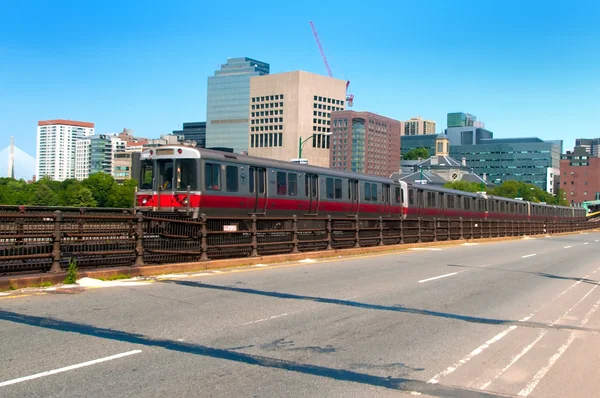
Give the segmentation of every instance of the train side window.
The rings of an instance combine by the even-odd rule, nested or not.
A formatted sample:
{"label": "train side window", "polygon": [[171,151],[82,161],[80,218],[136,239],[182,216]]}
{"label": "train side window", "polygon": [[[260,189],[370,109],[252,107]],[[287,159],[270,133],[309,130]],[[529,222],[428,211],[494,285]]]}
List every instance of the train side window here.
{"label": "train side window", "polygon": [[152,186],[153,180],[153,164],[151,160],[143,160],[141,169],[140,188],[142,190],[150,190],[154,187]]}
{"label": "train side window", "polygon": [[467,197],[464,197],[464,210],[470,210],[470,206],[469,199],[471,198]]}
{"label": "train side window", "polygon": [[333,199],[334,197],[334,187],[333,178],[326,178],[326,197],[329,199]]}
{"label": "train side window", "polygon": [[414,191],[415,190],[411,189],[409,191],[409,206],[414,206]]}
{"label": "train side window", "polygon": [[514,203],[511,202],[509,205],[509,213],[514,214],[515,212],[514,207]]}
{"label": "train side window", "polygon": [[289,173],[288,176],[288,195],[291,196],[297,196],[297,174],[295,173]]}
{"label": "train side window", "polygon": [[371,183],[371,200],[375,202],[379,201],[378,200],[378,191],[377,193],[378,184],[373,183],[372,185]]}
{"label": "train side window", "polygon": [[447,195],[447,208],[449,209],[453,209],[454,207],[454,195]]}
{"label": "train side window", "polygon": [[318,176],[316,175],[311,175],[311,193],[312,197],[317,197],[318,191]]}
{"label": "train side window", "polygon": [[434,192],[427,192],[427,207],[434,208],[436,207],[436,193]]}
{"label": "train side window", "polygon": [[266,178],[266,170],[262,168],[258,168],[258,193],[260,194],[264,194],[266,188],[265,184]]}
{"label": "train side window", "polygon": [[364,197],[365,201],[371,201],[371,184],[369,183],[364,183]]}
{"label": "train side window", "polygon": [[308,197],[310,196],[310,189],[309,180],[310,178],[308,174],[305,174],[305,196]]}
{"label": "train side window", "polygon": [[340,179],[335,179],[335,199],[342,199],[342,180]]}
{"label": "train side window", "polygon": [[402,203],[402,192],[400,187],[395,187],[395,191],[394,202],[397,203]]}
{"label": "train side window", "polygon": [[221,191],[221,169],[219,164],[205,163],[205,188],[208,190],[212,190]]}
{"label": "train side window", "polygon": [[250,167],[249,170],[249,193],[254,193],[255,191],[255,169],[254,167]]}
{"label": "train side window", "polygon": [[226,166],[226,190],[229,192],[238,192],[238,167],[234,166]]}
{"label": "train side window", "polygon": [[277,194],[280,195],[287,195],[287,184],[286,177],[287,177],[285,172],[278,171],[276,174]]}

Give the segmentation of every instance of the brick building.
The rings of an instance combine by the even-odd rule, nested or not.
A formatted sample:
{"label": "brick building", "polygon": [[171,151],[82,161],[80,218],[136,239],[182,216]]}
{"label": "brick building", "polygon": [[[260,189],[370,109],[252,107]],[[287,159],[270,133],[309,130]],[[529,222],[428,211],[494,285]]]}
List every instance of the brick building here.
{"label": "brick building", "polygon": [[561,178],[560,176],[561,187],[565,192],[568,203],[572,205],[578,205],[585,201],[596,200],[600,199],[600,158],[595,157],[590,155],[584,147],[575,147],[573,151],[567,151],[567,153],[561,156],[560,166]]}
{"label": "brick building", "polygon": [[335,169],[388,177],[400,169],[400,148],[401,122],[396,120],[372,113],[351,111],[332,112],[331,121],[332,142],[330,153],[330,168]]}

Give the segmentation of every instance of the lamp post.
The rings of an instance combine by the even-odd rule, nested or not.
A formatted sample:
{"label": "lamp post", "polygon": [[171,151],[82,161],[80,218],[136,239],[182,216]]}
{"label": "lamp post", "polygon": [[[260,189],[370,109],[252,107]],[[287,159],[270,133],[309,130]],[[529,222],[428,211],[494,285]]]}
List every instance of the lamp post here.
{"label": "lamp post", "polygon": [[[299,147],[298,158],[301,159],[302,157],[302,148],[305,143],[316,135],[318,134],[312,134],[312,135],[307,138],[307,139],[304,140],[303,141],[301,135],[299,138]],[[331,136],[332,134],[332,132],[326,132],[321,135],[325,136]]]}

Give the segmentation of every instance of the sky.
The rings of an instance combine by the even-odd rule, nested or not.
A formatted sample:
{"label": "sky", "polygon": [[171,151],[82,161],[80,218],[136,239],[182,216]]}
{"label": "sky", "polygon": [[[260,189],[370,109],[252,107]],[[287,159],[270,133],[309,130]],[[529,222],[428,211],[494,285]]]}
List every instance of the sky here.
{"label": "sky", "polygon": [[566,150],[573,146],[575,137],[600,137],[600,1],[478,0],[362,1],[327,2],[307,0],[300,2],[270,1],[121,1],[66,1],[0,0],[0,150],[9,144],[9,137],[14,134],[16,146],[34,156],[37,120],[66,119],[95,122],[97,133],[119,132],[128,127],[138,136],[156,137],[180,128],[183,122],[206,120],[206,79],[229,57],[249,57],[270,63],[272,73],[299,70],[327,74],[308,22],[316,25],[334,76],[351,81],[355,110],[366,110],[403,121],[417,115],[437,122],[437,133],[446,127],[446,113],[461,111],[476,115],[497,138],[538,136],[543,139],[564,139]]}

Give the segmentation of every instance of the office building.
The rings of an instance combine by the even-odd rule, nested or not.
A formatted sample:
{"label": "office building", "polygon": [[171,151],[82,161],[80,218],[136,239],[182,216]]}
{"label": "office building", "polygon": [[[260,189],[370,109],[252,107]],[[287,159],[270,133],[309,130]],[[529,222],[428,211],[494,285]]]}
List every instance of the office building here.
{"label": "office building", "polygon": [[457,112],[453,113],[447,113],[447,128],[454,127],[476,127],[475,123],[477,120],[476,116],[467,113],[461,112]]}
{"label": "office building", "polygon": [[75,175],[78,180],[83,180],[96,173],[105,173],[113,176],[113,162],[115,153],[125,151],[126,143],[120,139],[116,135],[108,134],[98,134],[80,140],[76,142],[76,162]]}
{"label": "office building", "polygon": [[183,139],[187,141],[192,141],[196,143],[196,147],[202,148],[206,148],[206,122],[188,122],[183,124],[183,128],[180,130],[173,131],[173,135],[183,136]]}
{"label": "office building", "polygon": [[581,205],[582,202],[596,200],[600,200],[600,158],[593,156],[588,152],[590,148],[576,146],[573,151],[568,151],[561,156],[560,167],[560,186],[565,193],[565,197],[570,205]]}
{"label": "office building", "polygon": [[511,139],[483,139],[474,144],[454,145],[450,141],[450,155],[457,159],[465,158],[467,166],[473,169],[476,174],[486,175],[488,181],[499,183],[510,180],[521,181],[532,184],[553,194],[555,193],[555,180],[559,172],[560,160],[560,150],[558,146],[552,143],[544,141],[538,138],[513,138]]}
{"label": "office building", "polygon": [[134,172],[136,164],[138,164],[140,160],[141,152],[135,151],[122,151],[114,153],[113,166],[113,171],[112,175],[117,183],[122,183],[132,178],[136,178]]}
{"label": "office building", "polygon": [[249,58],[231,58],[208,79],[207,92],[206,147],[216,147],[233,148],[233,151],[239,153],[248,151],[250,80],[253,76],[269,75],[269,64]]}
{"label": "office building", "polygon": [[[408,151],[419,148],[425,148],[429,150],[429,156],[435,155],[436,151],[435,145],[438,134],[429,134],[425,135],[406,135],[402,136],[400,143],[400,147],[401,155],[405,156]],[[439,136],[445,136],[444,134],[440,134]]]}
{"label": "office building", "polygon": [[409,136],[420,135],[428,135],[435,134],[436,130],[436,125],[435,121],[428,120],[424,120],[421,116],[417,116],[410,119],[404,122],[404,130],[403,135]]}
{"label": "office building", "polygon": [[[332,112],[344,110],[346,95],[346,81],[302,71],[252,77],[250,81],[250,124],[248,134],[249,155],[286,161],[302,157],[312,165],[329,167],[329,157],[331,118]],[[302,156],[299,155],[302,147]]]}
{"label": "office building", "polygon": [[84,138],[76,141],[76,150],[75,163],[74,178],[80,181],[88,178],[90,174],[91,148],[91,142],[90,138]]}
{"label": "office building", "polygon": [[347,110],[332,112],[331,132],[333,133],[330,140],[330,160],[329,167],[334,169],[387,177],[399,170],[400,160],[401,122],[393,119],[369,112],[359,112]]}
{"label": "office building", "polygon": [[48,177],[57,181],[61,181],[74,178],[75,174],[75,163],[76,141],[94,134],[94,123],[75,121],[60,119],[42,121],[38,121],[36,149],[37,154],[36,175],[38,179]]}
{"label": "office building", "polygon": [[575,147],[580,147],[586,150],[589,155],[596,157],[600,157],[600,138],[595,138],[591,139],[579,138],[581,139],[576,139],[575,143]]}

